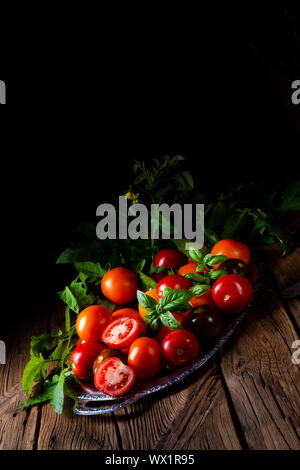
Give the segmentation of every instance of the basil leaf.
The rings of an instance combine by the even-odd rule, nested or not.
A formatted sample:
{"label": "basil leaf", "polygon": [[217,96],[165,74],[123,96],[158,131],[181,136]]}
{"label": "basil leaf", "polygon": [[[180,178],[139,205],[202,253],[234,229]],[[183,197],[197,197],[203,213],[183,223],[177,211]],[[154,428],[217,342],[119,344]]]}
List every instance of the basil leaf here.
{"label": "basil leaf", "polygon": [[210,289],[210,286],[208,285],[198,285],[200,284],[196,285],[191,288],[191,292],[193,293],[193,296],[200,296],[206,292]]}
{"label": "basil leaf", "polygon": [[228,258],[226,256],[222,255],[217,255],[219,256],[215,256],[210,259],[207,263],[209,266],[213,266],[227,260]]}
{"label": "basil leaf", "polygon": [[216,270],[210,273],[210,277],[212,280],[216,280],[223,276],[228,274],[228,272],[224,270]]}
{"label": "basil leaf", "polygon": [[203,264],[204,262],[205,264],[209,262],[211,260],[212,256],[211,252],[210,254],[209,252],[208,254],[204,256],[203,260]]}
{"label": "basil leaf", "polygon": [[201,251],[202,250],[198,250],[192,249],[193,250],[189,250],[189,257],[194,261],[200,263],[203,261],[203,257]]}
{"label": "basil leaf", "polygon": [[157,305],[157,304],[156,300],[151,297],[143,292],[139,290],[137,292],[137,299],[141,306],[147,310],[155,310]]}
{"label": "basil leaf", "polygon": [[160,300],[159,304],[159,308],[161,313],[168,311],[173,311],[176,313],[183,313],[190,309],[189,301],[193,296],[192,291],[181,289],[171,289],[167,287],[164,291],[164,297]]}
{"label": "basil leaf", "polygon": [[152,310],[147,313],[144,318],[147,331],[147,333],[151,336],[155,336],[159,331],[161,327],[161,322],[160,317],[157,311],[156,310]]}
{"label": "basil leaf", "polygon": [[204,282],[206,279],[207,278],[203,275],[198,273],[189,273],[184,276],[186,279],[198,282]]}
{"label": "basil leaf", "polygon": [[179,322],[177,321],[170,311],[166,311],[168,312],[164,312],[160,315],[160,319],[163,324],[169,329],[172,330],[183,329]]}

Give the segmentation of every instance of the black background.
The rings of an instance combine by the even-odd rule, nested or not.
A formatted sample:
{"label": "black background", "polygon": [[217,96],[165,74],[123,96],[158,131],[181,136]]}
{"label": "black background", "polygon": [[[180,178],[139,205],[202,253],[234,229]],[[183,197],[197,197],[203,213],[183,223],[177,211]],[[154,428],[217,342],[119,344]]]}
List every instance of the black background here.
{"label": "black background", "polygon": [[19,293],[25,309],[28,301],[52,294],[63,277],[54,260],[71,239],[71,230],[83,222],[95,219],[96,207],[103,202],[109,202],[118,194],[123,194],[132,179],[132,160],[180,154],[187,159],[196,183],[207,192],[219,191],[228,179],[238,181],[249,178],[265,178],[267,182],[286,181],[299,175],[299,136],[273,79],[272,70],[278,68],[290,83],[298,77],[300,61],[290,25],[286,19],[286,10],[295,14],[298,2],[265,3],[265,8],[254,2],[243,6],[220,9],[215,3],[209,13],[201,11],[177,12],[135,12],[138,17],[111,16],[107,25],[104,19],[89,30],[78,30],[66,38],[65,43],[46,41],[37,48],[39,37],[32,38],[33,49],[18,43],[17,54],[3,58],[0,78],[6,80],[8,105],[1,113],[2,201],[3,265],[6,279],[18,286],[11,294]]}

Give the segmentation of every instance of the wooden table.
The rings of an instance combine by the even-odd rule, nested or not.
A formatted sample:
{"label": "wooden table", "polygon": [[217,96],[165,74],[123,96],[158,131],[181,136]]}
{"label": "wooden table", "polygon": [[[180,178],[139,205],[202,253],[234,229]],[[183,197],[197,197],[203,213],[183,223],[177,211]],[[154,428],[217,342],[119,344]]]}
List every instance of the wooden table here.
{"label": "wooden table", "polygon": [[256,303],[254,311],[244,322],[238,331],[218,356],[187,380],[162,394],[150,397],[114,414],[90,417],[76,416],[72,413],[72,403],[67,400],[63,415],[57,415],[49,405],[39,406],[23,410],[16,408],[24,398],[21,388],[22,372],[27,361],[30,336],[44,331],[49,327],[56,330],[63,314],[61,306],[40,305],[30,322],[25,320],[10,331],[4,339],[7,343],[8,363],[0,366],[0,449],[114,449],[145,449],[177,450],[214,449],[300,449],[300,376],[299,365],[292,364],[293,342],[299,338],[300,318],[300,298],[283,299],[281,293],[286,287],[300,280],[300,248],[283,258],[273,251],[269,253],[268,260],[269,274],[263,291]]}

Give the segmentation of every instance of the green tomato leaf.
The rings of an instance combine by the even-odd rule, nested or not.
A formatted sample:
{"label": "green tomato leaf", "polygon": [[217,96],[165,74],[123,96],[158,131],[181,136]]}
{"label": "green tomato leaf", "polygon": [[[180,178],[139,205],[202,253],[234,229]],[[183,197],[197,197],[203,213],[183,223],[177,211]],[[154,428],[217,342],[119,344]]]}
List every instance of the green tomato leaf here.
{"label": "green tomato leaf", "polygon": [[144,290],[155,289],[157,286],[157,282],[149,276],[141,272],[138,273],[141,282],[141,286]]}
{"label": "green tomato leaf", "polygon": [[[61,414],[63,410],[64,398],[64,388],[65,378],[64,371],[62,370],[60,375],[58,376],[54,376],[52,380],[53,386],[54,384],[52,391],[50,400],[50,404],[58,414]],[[55,383],[54,381],[55,378]]]}
{"label": "green tomato leaf", "polygon": [[91,262],[78,262],[74,264],[75,268],[80,274],[85,276],[85,279],[82,279],[84,282],[87,278],[92,284],[100,279],[106,274],[106,269],[102,268],[99,262],[95,263]]}
{"label": "green tomato leaf", "polygon": [[33,382],[37,382],[45,378],[48,365],[53,361],[49,360],[45,360],[42,355],[38,356],[32,356],[30,360],[27,364],[25,368],[23,373],[22,384],[23,391],[28,395],[30,394]]}

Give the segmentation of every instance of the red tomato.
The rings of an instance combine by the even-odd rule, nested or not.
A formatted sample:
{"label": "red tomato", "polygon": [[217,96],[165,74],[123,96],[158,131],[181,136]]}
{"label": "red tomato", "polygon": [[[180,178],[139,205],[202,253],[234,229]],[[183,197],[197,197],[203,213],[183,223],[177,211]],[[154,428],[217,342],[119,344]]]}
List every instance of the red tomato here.
{"label": "red tomato", "polygon": [[243,261],[248,265],[250,261],[250,252],[248,247],[244,243],[240,242],[230,239],[224,239],[216,243],[212,249],[211,253],[213,256],[222,255],[226,256],[229,258],[234,258],[239,259]]}
{"label": "red tomato", "polygon": [[118,304],[123,305],[127,304],[131,302],[136,299],[136,295],[138,287],[138,282],[136,274],[129,270],[125,268],[121,267],[117,267],[107,272],[103,277],[101,283],[101,289],[104,296],[111,301]]}
{"label": "red tomato", "polygon": [[130,317],[122,317],[115,320],[106,327],[102,334],[102,341],[109,347],[113,349],[123,349],[129,347],[132,343],[139,335],[141,330],[142,324],[134,318]]}
{"label": "red tomato", "polygon": [[190,282],[179,274],[173,274],[175,275],[170,275],[163,278],[158,284],[156,290],[157,288],[157,293],[159,298],[163,297],[164,290],[166,287],[170,287],[172,289],[189,289],[190,287]]}
{"label": "red tomato", "polygon": [[76,330],[79,337],[83,340],[87,342],[100,342],[102,333],[106,327],[112,320],[112,316],[109,310],[102,306],[97,305],[93,305],[88,307],[81,312],[77,318],[76,325]]}
{"label": "red tomato", "polygon": [[[159,332],[156,336],[155,339],[160,343],[162,343],[163,340],[170,332],[175,331],[168,328],[163,324]],[[183,314],[171,313],[181,326],[184,324],[185,318],[184,314]]]}
{"label": "red tomato", "polygon": [[178,274],[182,276],[185,276],[186,274],[198,272],[207,272],[207,269],[205,268],[201,270],[197,270],[198,263],[193,261],[192,261],[187,264],[183,265],[178,271]]}
{"label": "red tomato", "polygon": [[139,312],[131,308],[122,308],[111,314],[114,320],[118,318],[125,317],[123,316],[134,318],[139,321],[139,322],[144,323],[144,321]]}
{"label": "red tomato", "polygon": [[96,358],[105,348],[105,346],[95,343],[89,342],[91,343],[83,343],[76,347],[71,356],[71,364],[73,373],[81,380],[87,381],[93,378],[93,365]]}
{"label": "red tomato", "polygon": [[175,366],[182,366],[190,362],[198,356],[200,349],[199,343],[197,339],[194,334],[189,331],[180,329],[182,330],[176,330],[168,334],[164,339],[162,343],[162,352],[165,359],[170,365]]}
{"label": "red tomato", "polygon": [[162,267],[170,269],[174,269],[182,265],[186,262],[186,256],[182,253],[179,251],[175,249],[161,249],[156,255],[153,263],[154,267]]}
{"label": "red tomato", "polygon": [[119,358],[115,357],[111,357],[102,362],[96,371],[94,378],[95,387],[103,393],[110,396],[118,396],[122,395],[128,391],[133,385],[135,381],[136,376],[134,370],[130,367],[124,364]]}
{"label": "red tomato", "polygon": [[164,273],[156,273],[151,276],[154,281],[158,283],[162,278],[166,276],[166,274]]}
{"label": "red tomato", "polygon": [[251,300],[253,295],[253,289],[251,283],[243,276],[235,274],[229,274],[224,276],[223,276],[215,282],[212,288],[212,297],[214,302],[220,309],[226,313],[232,314],[240,312],[245,309]]}
{"label": "red tomato", "polygon": [[80,338],[78,338],[76,345],[76,346],[80,346],[78,345],[82,344],[87,342],[85,341]]}
{"label": "red tomato", "polygon": [[209,305],[213,307],[215,306],[215,305],[212,298],[212,292],[210,288],[209,290],[200,296],[196,296],[192,298],[189,302],[193,308],[195,308],[201,305]]}
{"label": "red tomato", "polygon": [[160,345],[156,340],[151,338],[146,337],[142,337],[135,340],[130,347],[128,358],[128,365],[132,367],[135,371],[136,375],[140,378],[150,378],[154,376],[158,373],[161,368],[162,364],[162,359]]}

